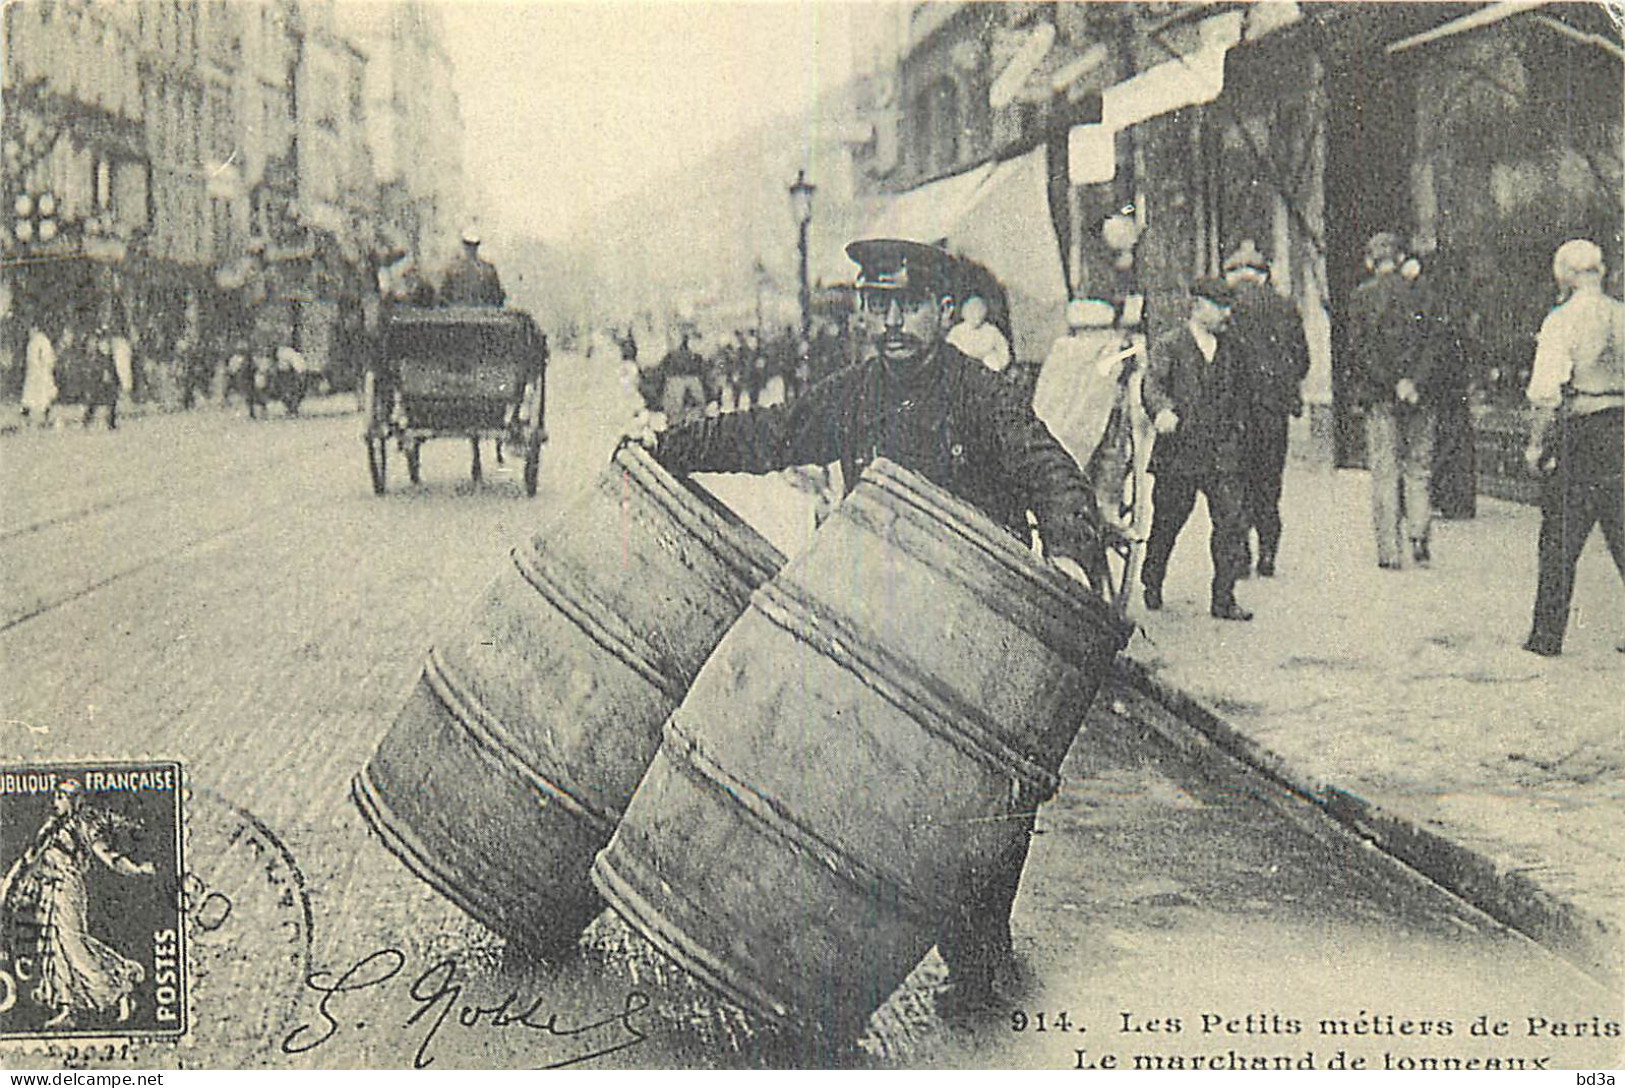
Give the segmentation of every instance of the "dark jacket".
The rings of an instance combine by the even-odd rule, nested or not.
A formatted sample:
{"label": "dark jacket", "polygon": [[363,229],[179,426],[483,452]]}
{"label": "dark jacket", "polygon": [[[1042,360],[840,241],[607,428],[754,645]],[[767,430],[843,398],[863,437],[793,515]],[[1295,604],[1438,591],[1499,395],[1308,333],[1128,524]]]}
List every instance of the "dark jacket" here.
{"label": "dark jacket", "polygon": [[1436,402],[1444,396],[1464,396],[1468,382],[1466,354],[1460,344],[1461,331],[1453,319],[1450,302],[1432,271],[1424,271],[1417,279],[1408,283],[1408,307],[1413,325],[1413,350],[1421,362],[1421,378],[1416,380],[1424,403]]}
{"label": "dark jacket", "polygon": [[437,295],[437,301],[442,306],[502,307],[505,303],[506,296],[496,269],[489,263],[479,258],[462,255],[449,268]]}
{"label": "dark jacket", "polygon": [[1309,351],[1301,317],[1295,304],[1266,285],[1245,284],[1237,288],[1238,300],[1233,312],[1228,336],[1239,351],[1248,387],[1248,398],[1254,410],[1285,415],[1298,415],[1302,411],[1301,385],[1310,367]]}
{"label": "dark jacket", "polygon": [[1166,409],[1172,409],[1180,419],[1175,431],[1157,436],[1148,468],[1153,474],[1203,476],[1238,473],[1249,407],[1242,365],[1236,344],[1225,334],[1218,336],[1218,348],[1211,363],[1203,356],[1187,326],[1182,326],[1159,339],[1153,347],[1141,394],[1148,412],[1153,418]]}
{"label": "dark jacket", "polygon": [[1424,297],[1396,272],[1373,276],[1360,284],[1351,297],[1348,313],[1349,380],[1354,399],[1362,406],[1397,403],[1396,387],[1401,379],[1410,378],[1423,392],[1428,388],[1431,375],[1432,353],[1426,349],[1428,338],[1421,335],[1429,322],[1421,311]]}
{"label": "dark jacket", "polygon": [[900,374],[877,357],[839,371],[790,403],[702,420],[665,433],[655,456],[674,472],[771,472],[793,465],[841,462],[847,489],[853,488],[866,465],[882,455],[923,476],[978,507],[1024,541],[1028,535],[1026,512],[1032,510],[1049,553],[1087,563],[1099,546],[1091,489],[1074,461],[1006,380],[944,343],[933,357]]}

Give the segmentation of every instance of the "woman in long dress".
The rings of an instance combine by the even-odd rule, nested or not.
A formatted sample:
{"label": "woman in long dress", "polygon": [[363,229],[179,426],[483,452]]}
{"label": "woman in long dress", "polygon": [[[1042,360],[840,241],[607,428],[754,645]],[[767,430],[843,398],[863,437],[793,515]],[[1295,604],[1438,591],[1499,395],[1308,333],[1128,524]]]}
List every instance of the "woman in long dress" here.
{"label": "woman in long dress", "polygon": [[51,342],[40,326],[36,325],[31,328],[26,350],[26,362],[21,404],[24,413],[36,424],[42,426],[48,423],[50,410],[59,393],[55,375],[57,359]]}
{"label": "woman in long dress", "polygon": [[146,975],[142,965],[124,956],[89,932],[88,872],[97,863],[125,876],[153,876],[156,868],[150,863],[134,863],[114,850],[109,840],[121,821],[113,815],[87,808],[78,781],[68,778],[57,785],[52,811],[32,844],[0,880],[0,921],[13,958],[26,952],[36,958],[37,980],[30,996],[54,1013],[44,1026],[56,1026],[84,1012],[102,1018],[116,1011],[119,1023],[129,1019],[134,992]]}

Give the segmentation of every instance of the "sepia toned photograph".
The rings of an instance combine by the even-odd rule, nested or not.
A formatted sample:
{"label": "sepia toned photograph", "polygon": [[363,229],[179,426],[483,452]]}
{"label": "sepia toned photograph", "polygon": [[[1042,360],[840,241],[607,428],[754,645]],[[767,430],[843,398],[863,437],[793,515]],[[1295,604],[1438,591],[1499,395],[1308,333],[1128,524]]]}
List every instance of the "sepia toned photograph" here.
{"label": "sepia toned photograph", "polygon": [[4,0],[0,42],[0,1069],[52,1071],[580,1070],[1573,1071],[1589,1084],[1625,1061],[1625,8],[1599,2],[648,0]]}

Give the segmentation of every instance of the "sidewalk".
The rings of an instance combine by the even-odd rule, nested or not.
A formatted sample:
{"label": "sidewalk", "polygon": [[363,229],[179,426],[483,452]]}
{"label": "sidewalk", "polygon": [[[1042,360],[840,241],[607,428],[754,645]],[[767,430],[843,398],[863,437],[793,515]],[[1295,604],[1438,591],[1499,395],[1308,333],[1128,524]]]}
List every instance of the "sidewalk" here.
{"label": "sidewalk", "polygon": [[1124,675],[1129,685],[1167,705],[1226,753],[1268,772],[1377,844],[1498,919],[1616,984],[1620,976],[1619,925],[1625,893],[1625,835],[1621,834],[1625,656],[1615,650],[1625,633],[1621,585],[1598,533],[1582,558],[1564,657],[1546,660],[1522,651],[1534,595],[1538,509],[1481,497],[1476,520],[1435,523],[1432,568],[1389,572],[1376,568],[1366,473],[1292,463],[1288,466],[1282,514],[1286,527],[1278,577],[1242,582],[1237,598],[1257,615],[1252,623],[1222,622],[1208,617],[1207,519],[1193,516],[1171,564],[1161,613],[1130,612],[1143,626],[1127,650]]}
{"label": "sidewalk", "polygon": [[[136,402],[126,395],[121,399],[118,410],[119,424],[146,418],[169,415],[183,417],[194,415],[200,418],[212,415],[247,418],[245,405],[236,397],[223,407],[215,398],[202,398],[194,409],[188,410],[175,403],[153,400]],[[52,411],[53,426],[49,429],[29,424],[16,401],[0,401],[0,438],[24,434],[43,434],[52,431],[71,433],[83,430],[84,405],[79,404],[57,405]],[[357,411],[355,393],[311,393],[301,406],[301,414],[309,416],[340,414]],[[275,418],[287,413],[281,402],[272,402],[268,413]],[[105,429],[105,412],[98,410],[93,429]]]}

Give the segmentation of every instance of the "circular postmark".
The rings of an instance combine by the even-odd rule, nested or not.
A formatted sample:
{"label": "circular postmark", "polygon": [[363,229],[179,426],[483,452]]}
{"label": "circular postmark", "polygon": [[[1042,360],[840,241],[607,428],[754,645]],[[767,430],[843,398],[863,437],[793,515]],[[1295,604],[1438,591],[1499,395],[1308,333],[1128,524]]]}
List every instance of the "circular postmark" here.
{"label": "circular postmark", "polygon": [[312,967],[313,915],[305,874],[287,845],[266,822],[245,807],[206,788],[194,787],[189,796],[187,862],[181,888],[193,981],[190,1056],[207,1066],[238,1067],[265,1064],[298,1007]]}

